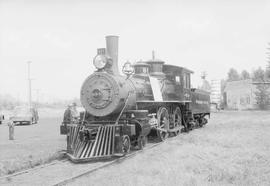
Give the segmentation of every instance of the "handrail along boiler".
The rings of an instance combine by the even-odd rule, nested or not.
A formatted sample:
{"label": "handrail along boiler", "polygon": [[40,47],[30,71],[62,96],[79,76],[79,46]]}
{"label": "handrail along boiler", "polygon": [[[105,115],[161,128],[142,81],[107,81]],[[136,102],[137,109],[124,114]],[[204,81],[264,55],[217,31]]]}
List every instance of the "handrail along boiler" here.
{"label": "handrail along boiler", "polygon": [[131,147],[142,149],[149,138],[153,140],[163,141],[169,136],[176,135],[181,132],[188,131],[197,127],[201,127],[207,123],[205,116],[210,116],[210,109],[209,105],[210,99],[209,93],[202,90],[194,89],[190,88],[190,74],[193,72],[185,68],[167,64],[163,61],[155,58],[154,53],[151,60],[145,61],[139,61],[132,65],[128,62],[124,65],[123,70],[126,76],[120,75],[118,68],[118,36],[106,36],[106,48],[97,49],[97,54],[94,58],[93,63],[97,70],[92,75],[88,76],[82,85],[80,95],[81,104],[85,108],[85,112],[80,114],[80,124],[71,123],[61,127],[61,131],[67,135],[67,154],[72,161],[77,162],[108,158],[119,155],[124,155],[129,152]]}

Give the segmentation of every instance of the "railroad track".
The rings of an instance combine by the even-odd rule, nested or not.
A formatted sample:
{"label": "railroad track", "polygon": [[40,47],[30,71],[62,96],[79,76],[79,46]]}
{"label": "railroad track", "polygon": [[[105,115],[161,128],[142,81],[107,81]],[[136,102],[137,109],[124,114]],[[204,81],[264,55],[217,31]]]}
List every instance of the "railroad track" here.
{"label": "railroad track", "polygon": [[99,166],[92,169],[90,169],[84,172],[69,178],[63,180],[53,185],[54,186],[62,186],[75,180],[83,176],[87,175],[100,169],[104,168],[113,164],[121,162],[125,160],[133,157],[137,154],[142,152],[146,150],[148,150],[157,146],[161,144],[160,143],[156,143],[154,144],[150,144],[150,146],[143,148],[145,149],[133,151],[132,153],[127,154],[127,155],[116,159]]}
{"label": "railroad track", "polygon": [[[143,150],[135,150],[125,156],[108,161],[91,163],[75,164],[65,159],[57,161],[47,164],[15,173],[11,175],[0,177],[0,185],[16,185],[20,184],[25,185],[41,185],[41,183],[47,185],[59,186],[64,185],[73,181],[81,177],[92,173],[96,171],[114,164],[121,162],[125,160],[133,157],[139,153],[146,151],[155,147],[162,143],[148,143]],[[68,172],[67,168],[68,169],[77,173],[70,176],[64,175],[61,179],[61,174],[64,170]],[[49,175],[45,175],[48,173]],[[54,175],[58,175],[57,177]],[[166,139],[169,140],[171,139]]]}

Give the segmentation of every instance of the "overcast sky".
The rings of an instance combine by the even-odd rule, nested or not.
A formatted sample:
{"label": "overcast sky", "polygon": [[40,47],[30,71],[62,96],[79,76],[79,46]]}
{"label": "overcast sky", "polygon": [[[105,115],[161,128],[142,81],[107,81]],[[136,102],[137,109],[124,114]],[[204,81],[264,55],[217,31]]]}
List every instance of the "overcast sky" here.
{"label": "overcast sky", "polygon": [[35,100],[35,90],[40,90],[42,99],[55,97],[64,99],[69,98],[79,97],[80,87],[85,78],[93,72],[92,60],[96,53],[96,48],[105,47],[105,35],[119,35],[119,68],[128,60],[132,62],[142,59],[143,60],[150,59],[152,50],[156,50],[156,57],[163,60],[167,63],[186,67],[194,71],[193,80],[194,87],[198,86],[200,73],[205,70],[208,75],[207,80],[225,78],[230,67],[234,67],[239,71],[245,69],[249,71],[260,66],[266,68],[266,52],[267,42],[270,42],[270,1],[265,0],[250,0],[198,1],[193,0],[179,1],[145,1],[141,0],[129,1],[98,0],[94,1],[52,1],[39,0],[25,1],[8,1],[0,0],[0,94],[10,93],[14,96],[25,100],[27,96],[27,61],[32,61],[31,68],[31,75],[33,79],[33,96]]}

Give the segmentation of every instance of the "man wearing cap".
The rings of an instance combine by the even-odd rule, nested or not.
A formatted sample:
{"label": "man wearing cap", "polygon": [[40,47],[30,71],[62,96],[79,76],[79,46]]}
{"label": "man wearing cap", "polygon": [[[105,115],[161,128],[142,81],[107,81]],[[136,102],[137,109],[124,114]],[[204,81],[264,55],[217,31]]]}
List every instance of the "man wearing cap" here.
{"label": "man wearing cap", "polygon": [[64,113],[63,124],[65,125],[69,123],[69,124],[73,121],[72,110],[72,105],[68,105],[68,106]]}
{"label": "man wearing cap", "polygon": [[76,108],[77,104],[75,102],[73,103],[72,104],[71,112],[72,116],[74,122],[78,121],[79,117],[79,112],[78,114],[77,107]]}

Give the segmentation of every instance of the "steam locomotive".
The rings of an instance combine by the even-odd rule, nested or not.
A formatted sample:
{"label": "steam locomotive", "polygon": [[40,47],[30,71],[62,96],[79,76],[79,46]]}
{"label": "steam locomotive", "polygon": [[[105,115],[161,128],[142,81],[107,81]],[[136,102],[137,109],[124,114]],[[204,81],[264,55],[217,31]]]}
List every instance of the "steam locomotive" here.
{"label": "steam locomotive", "polygon": [[85,108],[85,112],[80,113],[80,119],[79,123],[72,123],[61,126],[61,133],[67,135],[67,156],[74,162],[81,162],[99,159],[104,159],[127,154],[131,148],[143,149],[148,139],[159,141],[164,141],[167,137],[177,135],[181,132],[187,132],[194,128],[201,127],[207,123],[206,115],[210,117],[210,96],[208,92],[201,90],[191,88],[190,81],[190,76],[193,72],[185,68],[167,64],[163,61],[155,58],[154,53],[152,55],[152,59],[148,61],[140,61],[133,64],[129,62],[125,63],[122,70],[125,75],[120,75],[118,68],[118,36],[106,36],[106,48],[101,48],[97,50],[97,54],[94,58],[93,63],[97,70],[84,81],[81,88],[80,96],[81,104]]}

